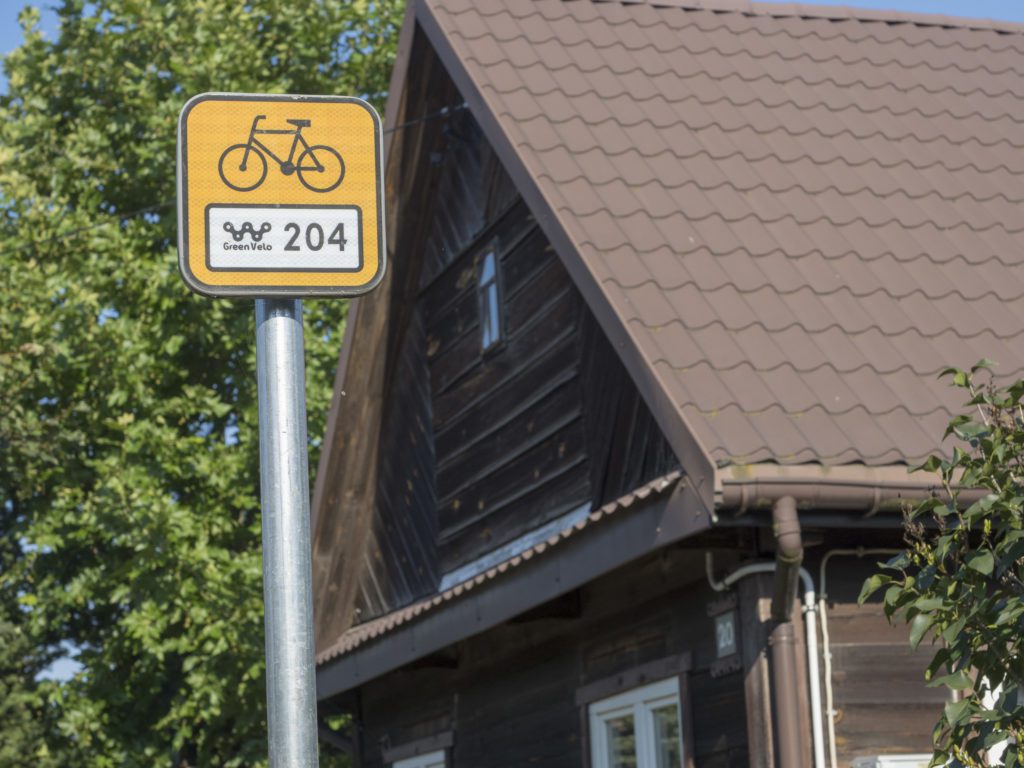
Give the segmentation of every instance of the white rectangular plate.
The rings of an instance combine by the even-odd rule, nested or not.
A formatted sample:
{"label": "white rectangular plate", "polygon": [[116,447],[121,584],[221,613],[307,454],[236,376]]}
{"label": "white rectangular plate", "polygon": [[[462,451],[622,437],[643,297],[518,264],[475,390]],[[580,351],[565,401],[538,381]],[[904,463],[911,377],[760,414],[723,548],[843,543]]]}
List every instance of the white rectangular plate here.
{"label": "white rectangular plate", "polygon": [[361,239],[361,210],[356,206],[278,206],[210,205],[207,209],[207,262],[210,270],[255,271],[269,270],[324,271],[357,271],[362,268]]}

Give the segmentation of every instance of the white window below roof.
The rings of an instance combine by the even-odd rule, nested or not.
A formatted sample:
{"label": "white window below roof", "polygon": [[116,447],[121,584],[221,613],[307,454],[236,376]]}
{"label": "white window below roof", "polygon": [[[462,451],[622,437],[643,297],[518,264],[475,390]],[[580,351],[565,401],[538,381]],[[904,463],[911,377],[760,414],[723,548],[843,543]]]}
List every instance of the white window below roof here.
{"label": "white window below roof", "polygon": [[492,248],[483,255],[478,264],[478,282],[481,340],[481,350],[486,352],[500,342],[503,334],[499,282],[499,270],[495,250]]}
{"label": "white window below roof", "polygon": [[681,765],[682,747],[682,733],[678,677],[673,677],[589,704],[589,716],[591,755],[591,768],[677,768]]}
{"label": "white window below roof", "polygon": [[428,753],[396,761],[391,764],[391,768],[445,768],[446,764],[444,750],[438,750]]}

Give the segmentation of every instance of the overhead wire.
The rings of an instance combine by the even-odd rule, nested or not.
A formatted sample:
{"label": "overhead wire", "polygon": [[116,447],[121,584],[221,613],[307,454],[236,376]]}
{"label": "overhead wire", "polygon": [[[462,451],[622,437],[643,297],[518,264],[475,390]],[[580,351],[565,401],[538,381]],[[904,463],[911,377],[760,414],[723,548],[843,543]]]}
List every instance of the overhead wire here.
{"label": "overhead wire", "polygon": [[421,117],[410,120],[392,127],[383,131],[384,135],[390,133],[415,125],[452,114],[468,108],[466,101],[459,104],[446,106],[435,112]]}
{"label": "overhead wire", "polygon": [[118,215],[113,219],[77,228],[58,236],[54,236],[41,241],[25,243],[0,252],[0,257],[34,247],[45,243],[60,242],[90,231],[111,225],[115,220],[119,223],[125,222],[147,213],[153,213],[173,206],[175,202],[171,201],[144,207]]}
{"label": "overhead wire", "polygon": [[[57,236],[50,237],[42,241],[25,243],[0,251],[0,257],[5,256],[45,244],[61,242],[91,231],[111,225],[116,220],[119,224],[149,213],[155,213],[174,206],[176,201],[167,201],[162,203],[143,207],[117,215],[112,219],[77,228]],[[435,112],[399,124],[382,131],[383,134],[390,134],[417,125],[454,114],[468,108],[468,104],[463,102],[459,104],[446,106]]]}

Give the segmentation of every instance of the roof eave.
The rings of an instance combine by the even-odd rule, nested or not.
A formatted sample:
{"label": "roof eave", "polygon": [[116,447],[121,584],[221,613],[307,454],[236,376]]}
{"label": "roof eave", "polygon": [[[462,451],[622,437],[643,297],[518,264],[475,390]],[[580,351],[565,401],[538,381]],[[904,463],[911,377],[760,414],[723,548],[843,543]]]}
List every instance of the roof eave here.
{"label": "roof eave", "polygon": [[612,514],[598,524],[565,539],[543,553],[502,574],[500,578],[472,582],[456,597],[413,620],[394,627],[383,635],[325,662],[317,670],[317,699],[322,700],[336,696],[501,623],[556,598],[653,551],[712,527],[712,520],[692,486],[683,477],[671,491],[637,500],[625,514]]}

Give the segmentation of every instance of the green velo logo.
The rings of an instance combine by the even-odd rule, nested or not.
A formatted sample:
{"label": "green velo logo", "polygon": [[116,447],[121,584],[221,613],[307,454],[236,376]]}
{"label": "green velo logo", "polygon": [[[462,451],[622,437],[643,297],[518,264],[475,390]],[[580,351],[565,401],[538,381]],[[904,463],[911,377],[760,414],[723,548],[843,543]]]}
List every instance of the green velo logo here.
{"label": "green velo logo", "polygon": [[257,230],[251,222],[245,220],[240,227],[236,228],[232,222],[224,222],[223,229],[230,234],[235,242],[241,242],[247,234],[253,242],[258,242],[262,241],[264,235],[268,233],[273,229],[269,222],[263,222]]}

